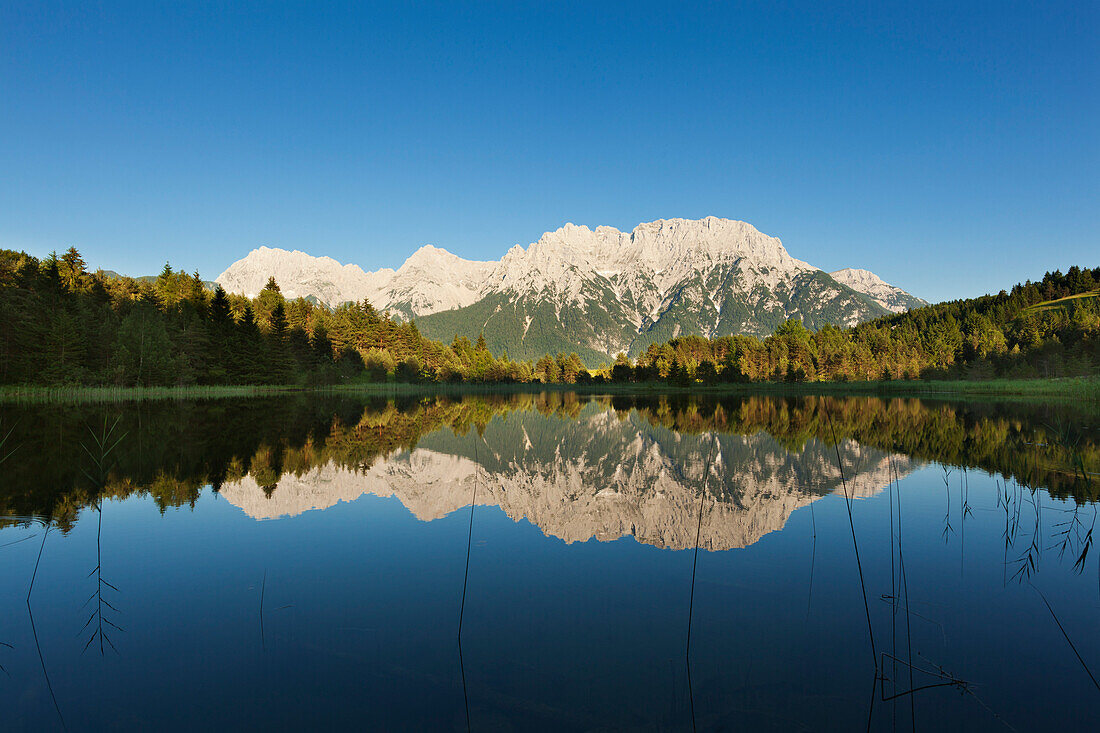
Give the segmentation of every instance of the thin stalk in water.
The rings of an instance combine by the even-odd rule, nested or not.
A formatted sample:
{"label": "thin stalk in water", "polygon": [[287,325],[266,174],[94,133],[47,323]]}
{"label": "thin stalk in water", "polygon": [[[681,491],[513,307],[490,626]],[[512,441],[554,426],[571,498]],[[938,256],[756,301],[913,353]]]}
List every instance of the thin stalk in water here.
{"label": "thin stalk in water", "polygon": [[67,727],[50,680],[36,628],[31,602],[31,598],[43,552],[45,543],[49,533],[50,525],[46,523],[42,541],[33,571],[26,598],[26,602],[32,633],[46,685],[63,730],[67,731]]}
{"label": "thin stalk in water", "polygon": [[460,665],[460,671],[463,690],[466,725],[468,732],[471,728],[467,684],[465,674],[462,647],[462,635],[465,603],[468,584],[468,576],[472,545],[472,530],[477,487],[479,479],[479,466],[477,439],[474,439],[475,470],[471,496],[466,559],[465,566],[458,627],[458,649]]}
{"label": "thin stalk in water", "polygon": [[1041,598],[1051,614],[1056,624],[1080,663],[1095,686],[1100,690],[1100,684],[1095,677],[1068,634],[1045,595],[1036,587],[1032,585]]}
{"label": "thin stalk in water", "polygon": [[828,422],[836,453],[840,474],[850,525],[851,533],[863,599],[868,630],[874,666],[877,674],[879,667],[879,660],[874,639],[864,578],[854,523],[852,508],[852,500],[847,489],[845,476],[834,427],[827,409],[825,413]]}
{"label": "thin stalk in water", "polygon": [[701,535],[701,526],[703,514],[703,504],[706,493],[708,479],[713,459],[713,452],[708,457],[705,468],[703,485],[701,489],[697,529],[694,552],[689,600],[689,610],[685,651],[685,658],[689,696],[689,703],[691,712],[693,732],[696,728],[696,721],[691,673],[690,651],[693,610],[694,592],[698,553]]}

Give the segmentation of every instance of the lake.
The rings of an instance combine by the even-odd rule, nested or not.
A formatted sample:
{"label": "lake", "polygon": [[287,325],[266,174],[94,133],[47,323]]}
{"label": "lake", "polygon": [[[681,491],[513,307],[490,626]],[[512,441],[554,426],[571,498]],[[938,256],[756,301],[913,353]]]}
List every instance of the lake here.
{"label": "lake", "polygon": [[226,729],[653,730],[1095,730],[1100,727],[1099,553],[1092,549],[1100,483],[1100,435],[1095,406],[832,397],[587,396],[544,394],[387,399],[319,396],[93,405],[0,406],[0,699],[6,730]]}

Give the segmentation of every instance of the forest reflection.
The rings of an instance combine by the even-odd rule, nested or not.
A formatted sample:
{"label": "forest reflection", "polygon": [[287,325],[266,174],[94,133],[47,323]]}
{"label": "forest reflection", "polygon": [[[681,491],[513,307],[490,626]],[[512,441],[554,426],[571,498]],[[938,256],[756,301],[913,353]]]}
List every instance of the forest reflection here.
{"label": "forest reflection", "polygon": [[[0,416],[0,548],[9,553],[4,576],[9,624],[0,640],[0,669],[38,689],[33,715],[66,725],[109,709],[74,693],[73,668],[86,688],[115,695],[106,667],[124,671],[131,691],[162,673],[167,658],[187,680],[225,659],[216,685],[233,691],[222,714],[250,715],[313,688],[310,710],[344,710],[331,702],[345,680],[370,680],[381,692],[369,703],[400,728],[444,728],[448,720],[419,721],[423,694],[452,702],[450,722],[515,712],[518,721],[537,705],[551,721],[583,721],[586,729],[655,719],[671,730],[697,719],[703,728],[762,723],[797,709],[811,728],[851,729],[854,716],[892,723],[906,712],[937,730],[956,721],[1049,720],[1045,698],[1020,694],[1012,664],[1021,656],[1073,698],[1090,678],[1095,646],[1085,628],[1100,582],[1095,556],[1097,436],[1090,411],[1046,405],[832,397],[591,397],[554,393],[396,400],[325,397],[6,408]],[[319,686],[294,678],[256,709],[238,710],[253,689],[232,687],[257,669],[297,670]],[[1030,630],[1011,646],[981,631],[1014,626]],[[593,681],[618,680],[621,686],[594,700]],[[578,656],[594,667],[589,677],[576,678]],[[115,706],[136,706],[120,684]],[[163,633],[167,607],[179,632]],[[300,521],[262,521],[311,513]]]}
{"label": "forest reflection", "polygon": [[[8,407],[0,416],[7,454],[0,491],[0,521],[10,524],[37,518],[67,531],[85,508],[96,509],[101,501],[139,495],[151,497],[161,509],[194,504],[208,485],[258,519],[293,514],[370,493],[397,495],[418,518],[435,518],[468,504],[468,484],[478,463],[488,485],[481,502],[499,505],[515,519],[522,515],[566,541],[629,534],[662,546],[687,546],[678,521],[672,528],[655,514],[685,512],[702,487],[703,456],[712,444],[718,450],[714,479],[707,490],[719,500],[716,511],[752,509],[754,498],[768,497],[771,529],[801,503],[839,489],[838,455],[858,496],[888,485],[888,465],[903,473],[923,463],[999,474],[1016,485],[1082,501],[1094,501],[1100,449],[1086,412],[1023,404],[957,403],[904,399],[758,396],[715,399],[674,396],[588,398],[567,392],[497,396],[436,397],[400,400],[307,397],[95,406]],[[704,540],[704,547],[741,546],[755,538],[727,528]],[[88,473],[88,455],[110,447],[110,460]],[[555,518],[544,515],[567,498],[572,511]],[[646,516],[666,529],[644,537]],[[614,519],[607,507],[634,502]],[[109,446],[96,446],[106,426],[110,428]]]}

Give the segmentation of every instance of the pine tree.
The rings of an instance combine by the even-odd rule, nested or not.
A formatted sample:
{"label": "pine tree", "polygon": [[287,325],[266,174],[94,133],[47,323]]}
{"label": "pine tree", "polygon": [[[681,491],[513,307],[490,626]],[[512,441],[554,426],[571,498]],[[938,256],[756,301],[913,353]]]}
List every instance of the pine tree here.
{"label": "pine tree", "polygon": [[257,297],[255,303],[255,316],[258,324],[262,330],[271,330],[271,318],[276,306],[282,305],[284,309],[283,316],[285,322],[285,299],[278,284],[272,275]]}
{"label": "pine tree", "polygon": [[75,247],[70,247],[61,258],[59,264],[59,274],[62,285],[71,292],[75,292],[81,289],[85,275],[85,263]]}
{"label": "pine tree", "polygon": [[195,271],[190,278],[188,298],[199,312],[205,312],[207,298],[206,293],[206,289],[198,271]]}
{"label": "pine tree", "polygon": [[615,362],[611,370],[611,377],[614,382],[627,382],[632,380],[634,376],[634,369],[628,356],[621,351],[616,357]]}
{"label": "pine tree", "polygon": [[156,279],[154,287],[158,298],[163,305],[167,307],[174,306],[179,300],[180,295],[178,289],[177,279],[173,270],[167,261],[164,267]]}
{"label": "pine tree", "polygon": [[261,337],[251,305],[246,303],[241,317],[234,329],[231,351],[232,381],[242,384],[258,384],[270,381],[264,358]]}

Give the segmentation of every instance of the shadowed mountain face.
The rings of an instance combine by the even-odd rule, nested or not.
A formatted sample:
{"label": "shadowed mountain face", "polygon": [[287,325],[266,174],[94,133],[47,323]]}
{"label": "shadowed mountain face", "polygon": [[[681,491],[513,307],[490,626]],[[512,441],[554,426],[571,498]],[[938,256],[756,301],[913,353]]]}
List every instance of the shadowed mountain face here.
{"label": "shadowed mountain face", "polygon": [[[513,520],[527,519],[548,535],[570,543],[593,538],[604,541],[630,536],[645,544],[678,549],[694,546],[701,496],[704,514],[699,546],[713,551],[748,546],[769,532],[781,529],[793,511],[843,487],[833,447],[811,440],[798,452],[789,452],[766,433],[682,435],[650,424],[635,411],[624,416],[591,405],[574,421],[523,411],[489,422],[481,436],[474,430],[460,436],[446,427],[423,437],[415,449],[397,452],[360,471],[326,463],[299,475],[285,475],[270,494],[251,475],[222,486],[221,495],[253,518],[270,519],[323,509],[367,494],[396,497],[415,517],[426,521],[440,518],[470,504],[498,506]],[[893,468],[903,477],[914,467],[910,458],[865,448],[848,439],[839,446],[849,493],[866,497],[890,483]]]}

